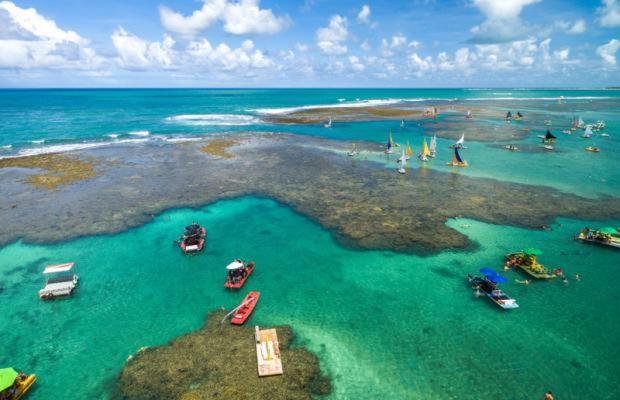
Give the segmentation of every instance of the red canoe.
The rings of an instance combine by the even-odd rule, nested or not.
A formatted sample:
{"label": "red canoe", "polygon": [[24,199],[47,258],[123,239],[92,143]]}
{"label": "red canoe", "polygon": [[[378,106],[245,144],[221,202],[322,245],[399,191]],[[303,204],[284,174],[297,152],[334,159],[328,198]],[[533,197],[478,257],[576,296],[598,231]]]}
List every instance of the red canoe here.
{"label": "red canoe", "polygon": [[249,317],[253,311],[257,303],[260,296],[260,293],[256,291],[251,291],[247,295],[234,315],[231,319],[231,324],[238,325],[242,325]]}
{"label": "red canoe", "polygon": [[242,277],[238,279],[234,284],[229,275],[225,283],[225,288],[232,289],[240,289],[253,271],[255,267],[255,263],[253,261],[246,265],[245,275]]}

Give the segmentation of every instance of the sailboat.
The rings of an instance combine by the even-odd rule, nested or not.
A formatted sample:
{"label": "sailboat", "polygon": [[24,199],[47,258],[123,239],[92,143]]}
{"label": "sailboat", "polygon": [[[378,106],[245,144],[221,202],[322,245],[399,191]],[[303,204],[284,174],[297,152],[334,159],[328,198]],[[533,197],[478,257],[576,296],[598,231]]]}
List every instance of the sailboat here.
{"label": "sailboat", "polygon": [[406,173],[406,167],[407,161],[406,163],[407,158],[405,154],[405,149],[403,148],[401,157],[399,159],[399,166],[398,171],[401,175],[402,174]]}
{"label": "sailboat", "polygon": [[348,156],[352,156],[351,157],[356,155],[360,153],[359,152],[355,143],[354,143],[351,150],[347,153]]}
{"label": "sailboat", "polygon": [[429,156],[431,157],[435,157],[436,153],[437,144],[436,139],[436,135],[434,135],[430,142],[430,150],[429,148],[430,153]]}
{"label": "sailboat", "polygon": [[505,120],[509,121],[512,120],[512,114],[509,110],[506,115]]}
{"label": "sailboat", "polygon": [[323,127],[327,128],[331,128],[332,126],[332,120],[330,116],[328,123],[323,125],[325,126]]}
{"label": "sailboat", "polygon": [[459,148],[455,146],[454,151],[454,155],[452,161],[448,163],[448,165],[454,167],[454,166],[463,167],[467,167],[468,165],[467,161],[463,160],[459,153]]}
{"label": "sailboat", "polygon": [[579,116],[577,124],[577,128],[584,129],[586,127],[585,124],[584,120],[580,117]]}
{"label": "sailboat", "polygon": [[466,115],[466,119],[471,119],[472,117],[471,109],[470,111],[468,108]]}
{"label": "sailboat", "polygon": [[454,148],[465,148],[464,143],[464,134],[462,134],[461,138],[456,142],[452,145],[449,147]]}
{"label": "sailboat", "polygon": [[391,154],[394,152],[392,151],[393,143],[392,137],[391,130],[388,136],[388,139],[385,152],[387,154]]}
{"label": "sailboat", "polygon": [[424,138],[423,142],[422,149],[419,154],[418,157],[420,160],[425,162],[428,161],[428,156],[430,156],[430,152],[428,147],[427,144],[426,138]]}
{"label": "sailboat", "polygon": [[555,142],[557,138],[556,136],[552,134],[550,130],[547,130],[546,134],[543,139],[543,143],[553,143]]}
{"label": "sailboat", "polygon": [[585,131],[583,135],[581,136],[584,138],[590,138],[592,135],[592,129],[591,125],[587,125],[585,128]]}
{"label": "sailboat", "polygon": [[402,120],[401,121],[400,127],[403,128],[405,127],[405,122],[406,121]]}
{"label": "sailboat", "polygon": [[407,159],[408,159],[413,155],[413,151],[408,141],[407,142],[405,150],[406,158]]}

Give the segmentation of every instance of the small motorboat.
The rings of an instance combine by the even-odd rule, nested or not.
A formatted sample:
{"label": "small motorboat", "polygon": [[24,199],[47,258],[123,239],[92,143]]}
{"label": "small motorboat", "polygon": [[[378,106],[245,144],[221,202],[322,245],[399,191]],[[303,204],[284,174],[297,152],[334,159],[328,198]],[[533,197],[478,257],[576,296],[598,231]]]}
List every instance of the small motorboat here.
{"label": "small motorboat", "polygon": [[207,234],[205,228],[194,222],[186,227],[184,233],[179,240],[179,245],[184,253],[188,254],[200,252],[204,247],[206,239]]}
{"label": "small motorboat", "polygon": [[554,150],[554,147],[550,145],[547,144],[542,146],[545,150],[551,151]]}
{"label": "small motorboat", "polygon": [[507,146],[506,144],[505,149],[512,151],[518,151],[518,147],[516,145],[512,144],[508,145]]}
{"label": "small motorboat", "polygon": [[2,368],[0,371],[0,399],[13,400],[20,400],[27,393],[35,382],[37,378],[35,374],[27,375],[22,372],[18,372],[12,368]]}
{"label": "small motorboat", "polygon": [[49,265],[44,269],[43,274],[48,277],[44,286],[38,293],[39,298],[46,300],[51,300],[58,297],[65,297],[71,295],[78,284],[79,278],[74,269],[75,263],[71,262],[57,265]]}
{"label": "small motorboat", "polygon": [[505,282],[508,280],[496,272],[489,268],[482,268],[480,271],[484,277],[474,277],[468,274],[468,280],[471,284],[473,289],[475,289],[477,295],[483,294],[503,309],[514,309],[519,307],[515,299],[511,298],[498,287],[498,283]]}
{"label": "small motorboat", "polygon": [[584,149],[587,151],[596,153],[600,152],[600,149],[597,147],[591,146],[589,146]]}
{"label": "small motorboat", "polygon": [[247,279],[251,274],[255,267],[255,262],[246,263],[238,259],[231,263],[226,267],[228,274],[227,279],[224,286],[229,289],[240,289],[244,284]]}
{"label": "small motorboat", "polygon": [[544,123],[545,126],[550,126],[552,125],[552,121],[550,120],[545,120]]}
{"label": "small motorboat", "polygon": [[231,319],[231,324],[236,325],[242,325],[249,318],[255,307],[257,303],[260,296],[260,293],[256,291],[252,291],[248,293],[248,294],[240,305],[240,306],[236,308],[234,314]]}
{"label": "small motorboat", "polygon": [[587,227],[579,233],[579,235],[575,238],[582,241],[601,245],[620,249],[620,239],[619,232],[615,228],[609,227],[600,228],[599,230],[593,230]]}

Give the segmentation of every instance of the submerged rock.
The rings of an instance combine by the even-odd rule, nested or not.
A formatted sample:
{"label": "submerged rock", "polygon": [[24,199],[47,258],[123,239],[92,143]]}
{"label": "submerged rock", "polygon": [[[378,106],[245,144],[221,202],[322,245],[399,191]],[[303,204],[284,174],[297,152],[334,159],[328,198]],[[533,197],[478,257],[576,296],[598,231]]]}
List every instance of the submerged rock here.
{"label": "submerged rock", "polygon": [[284,375],[258,378],[253,326],[232,326],[228,322],[220,323],[226,312],[222,310],[209,314],[206,324],[201,330],[184,335],[162,346],[143,349],[129,359],[118,378],[118,391],[117,398],[131,400],[164,399],[231,399],[308,400],[317,396],[329,394],[331,387],[330,380],[320,372],[317,356],[302,348],[292,348],[293,332],[289,326],[276,327],[284,371]]}

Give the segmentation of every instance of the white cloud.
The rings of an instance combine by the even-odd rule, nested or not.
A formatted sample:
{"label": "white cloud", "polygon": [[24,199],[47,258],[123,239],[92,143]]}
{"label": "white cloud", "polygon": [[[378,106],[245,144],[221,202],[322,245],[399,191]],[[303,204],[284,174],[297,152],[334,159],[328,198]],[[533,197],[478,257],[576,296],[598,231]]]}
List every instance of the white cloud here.
{"label": "white cloud", "polygon": [[361,43],[360,47],[362,50],[367,52],[371,50],[371,47],[367,40],[365,40]]}
{"label": "white cloud", "polygon": [[308,51],[308,45],[307,45],[303,43],[297,43],[295,46],[298,51],[300,52],[304,52]]}
{"label": "white cloud", "polygon": [[127,31],[120,26],[111,34],[111,39],[118,55],[117,61],[121,67],[132,70],[143,70],[154,66],[156,67],[169,68],[173,66],[175,56],[173,48],[175,41],[168,35],[164,35],[163,42],[154,42],[150,43]]}
{"label": "white cloud", "polygon": [[365,66],[360,60],[357,56],[351,56],[348,58],[352,68],[355,72],[360,72],[364,71],[365,67]]}
{"label": "white cloud", "polygon": [[371,11],[369,5],[363,5],[357,16],[357,20],[359,23],[366,24],[370,24],[370,19]]}
{"label": "white cloud", "polygon": [[88,47],[89,41],[73,31],[60,29],[55,22],[41,15],[33,8],[22,9],[9,1],[1,1],[0,6],[0,58],[0,68],[14,68],[25,69],[40,68],[71,69],[95,69],[103,66],[104,60],[95,51]]}
{"label": "white cloud", "polygon": [[597,9],[599,16],[599,22],[601,26],[606,27],[616,27],[620,26],[620,0],[602,0],[602,6]]}
{"label": "white cloud", "polygon": [[424,58],[420,57],[417,53],[413,52],[409,57],[408,62],[409,60],[409,65],[411,69],[417,77],[422,77],[425,73],[433,68],[432,57],[428,56]]}
{"label": "white cloud", "polygon": [[582,18],[572,23],[565,21],[558,21],[555,23],[555,27],[569,34],[580,34],[586,32],[586,23]]}
{"label": "white cloud", "polygon": [[554,51],[554,57],[559,60],[562,61],[567,61],[570,53],[570,48],[565,48],[563,49],[562,49]]}
{"label": "white cloud", "polygon": [[596,52],[604,61],[607,64],[615,66],[617,63],[616,57],[616,53],[620,48],[620,40],[616,39],[611,39],[608,43],[598,47]]}
{"label": "white cloud", "polygon": [[407,38],[401,34],[392,36],[390,40],[384,38],[381,43],[382,53],[384,57],[390,57],[394,54],[394,50],[400,49],[404,47],[407,42]]}
{"label": "white cloud", "polygon": [[343,42],[348,38],[347,19],[338,15],[333,15],[330,19],[328,27],[320,28],[318,29],[316,34],[318,47],[326,54],[333,54],[335,55],[347,53],[347,46]]}
{"label": "white cloud", "polygon": [[223,0],[204,0],[202,8],[195,11],[189,16],[185,16],[165,6],[160,6],[160,20],[166,30],[186,36],[194,36],[211,26],[214,22],[219,20],[223,22],[225,32],[238,35],[249,34],[273,34],[285,28],[289,23],[288,17],[275,16],[270,9],[260,9],[259,4],[260,0],[241,0],[237,1]]}
{"label": "white cloud", "polygon": [[223,43],[214,48],[207,39],[201,39],[203,40],[190,42],[187,49],[187,53],[190,57],[189,62],[210,66],[214,66],[229,71],[241,68],[256,68],[261,69],[275,66],[274,62],[263,54],[259,49],[252,52],[254,45],[251,40],[246,40],[240,48],[234,49],[230,48],[227,44]]}
{"label": "white cloud", "polygon": [[481,25],[476,26],[471,30],[474,35],[473,42],[482,43],[499,43],[512,41],[520,38],[526,35],[527,29],[523,24],[519,17],[523,8],[527,6],[543,0],[473,0],[472,4],[480,9],[481,12],[485,15],[486,19]]}

